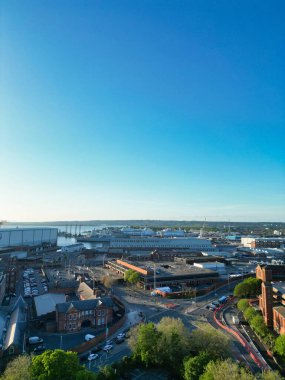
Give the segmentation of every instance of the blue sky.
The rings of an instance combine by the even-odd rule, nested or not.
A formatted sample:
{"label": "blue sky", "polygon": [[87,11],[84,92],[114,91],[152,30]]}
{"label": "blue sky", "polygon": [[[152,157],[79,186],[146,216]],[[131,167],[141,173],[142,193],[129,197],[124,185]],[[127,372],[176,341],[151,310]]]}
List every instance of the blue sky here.
{"label": "blue sky", "polygon": [[166,219],[189,220],[198,219],[243,221],[285,221],[285,156],[284,152],[285,122],[284,19],[285,5],[283,0],[269,1],[157,0],[119,1],[31,0],[25,1],[3,0],[0,6],[0,132],[1,186],[0,219],[23,221],[111,219]]}

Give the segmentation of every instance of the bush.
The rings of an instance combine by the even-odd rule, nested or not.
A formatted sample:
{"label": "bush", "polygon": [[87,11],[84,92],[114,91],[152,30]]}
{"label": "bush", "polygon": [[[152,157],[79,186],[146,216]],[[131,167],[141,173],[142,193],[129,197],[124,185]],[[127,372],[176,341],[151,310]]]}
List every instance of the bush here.
{"label": "bush", "polygon": [[239,309],[242,312],[244,312],[248,307],[249,306],[248,299],[240,299],[237,304],[238,311]]}

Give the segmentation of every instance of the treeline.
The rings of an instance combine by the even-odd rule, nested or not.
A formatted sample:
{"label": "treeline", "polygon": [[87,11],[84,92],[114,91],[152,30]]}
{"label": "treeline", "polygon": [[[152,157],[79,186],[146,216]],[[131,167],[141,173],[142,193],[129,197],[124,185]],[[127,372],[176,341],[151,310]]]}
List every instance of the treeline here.
{"label": "treeline", "polygon": [[98,373],[93,373],[80,364],[77,354],[73,352],[66,352],[62,350],[48,350],[38,356],[30,357],[26,355],[18,357],[8,365],[0,380],[120,380],[124,379],[132,380],[132,370],[139,368],[143,371],[147,369],[163,369],[169,380],[258,380],[281,380],[282,378],[278,372],[269,371],[255,376],[243,365],[231,357],[231,341],[224,333],[206,324],[201,324],[194,332],[189,332],[180,319],[165,317],[156,325],[152,323],[141,324],[132,329],[129,342],[132,352],[131,357],[125,357],[120,361],[108,366],[102,367]]}

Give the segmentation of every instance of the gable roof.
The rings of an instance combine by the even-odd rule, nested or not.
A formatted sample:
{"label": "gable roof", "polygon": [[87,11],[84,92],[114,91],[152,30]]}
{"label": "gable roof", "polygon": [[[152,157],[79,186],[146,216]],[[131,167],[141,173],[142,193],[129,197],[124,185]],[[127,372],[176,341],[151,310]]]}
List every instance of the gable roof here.
{"label": "gable roof", "polygon": [[4,350],[7,350],[11,345],[15,345],[19,348],[21,348],[23,344],[24,335],[27,323],[27,305],[21,295],[17,301],[13,308],[5,340],[4,345]]}
{"label": "gable roof", "polygon": [[99,298],[87,300],[79,301],[74,301],[62,303],[60,303],[56,305],[56,311],[65,313],[69,310],[73,308],[74,308],[79,311],[89,310],[94,309],[102,305],[106,307],[112,308],[113,306],[113,300],[109,297],[105,297],[103,298]]}
{"label": "gable roof", "polygon": [[82,297],[85,300],[91,299],[95,299],[96,298],[94,294],[93,295],[93,291],[85,282],[81,282],[79,285],[77,292],[78,296]]}
{"label": "gable roof", "polygon": [[56,307],[56,304],[60,303],[65,302],[66,299],[65,294],[57,293],[47,293],[40,296],[34,297],[34,301],[36,309],[37,316],[39,316],[47,314],[55,311]]}

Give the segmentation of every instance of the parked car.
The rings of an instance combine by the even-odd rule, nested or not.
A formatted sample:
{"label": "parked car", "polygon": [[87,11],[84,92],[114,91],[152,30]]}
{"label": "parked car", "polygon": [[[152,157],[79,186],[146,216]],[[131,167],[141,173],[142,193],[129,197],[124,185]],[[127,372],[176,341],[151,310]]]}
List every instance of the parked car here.
{"label": "parked car", "polygon": [[34,348],[33,352],[40,352],[45,350],[46,348],[47,347],[43,344],[44,345],[40,345],[35,348]]}
{"label": "parked car", "polygon": [[42,343],[43,341],[43,339],[37,336],[31,336],[33,337],[29,337],[28,340],[29,344],[35,344]]}
{"label": "parked car", "polygon": [[86,334],[85,337],[85,341],[89,341],[95,338],[95,336],[91,334]]}
{"label": "parked car", "polygon": [[108,352],[113,348],[113,345],[105,345],[107,346],[103,347],[103,351]]}
{"label": "parked car", "polygon": [[89,361],[97,359],[99,356],[100,355],[96,354],[90,353],[88,357],[88,359]]}
{"label": "parked car", "polygon": [[115,341],[117,343],[115,344],[120,344],[124,342],[125,340],[123,337],[119,338],[117,337]]}

